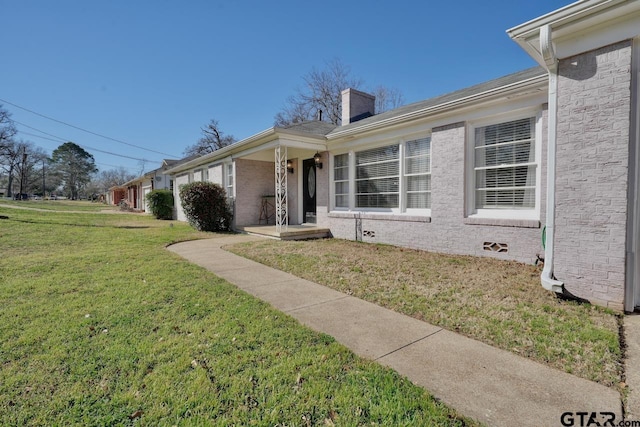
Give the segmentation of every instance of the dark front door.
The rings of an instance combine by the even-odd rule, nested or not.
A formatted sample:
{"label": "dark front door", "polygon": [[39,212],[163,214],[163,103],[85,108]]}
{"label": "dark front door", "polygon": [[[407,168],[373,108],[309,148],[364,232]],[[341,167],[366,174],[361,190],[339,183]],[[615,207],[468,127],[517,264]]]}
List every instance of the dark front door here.
{"label": "dark front door", "polygon": [[314,158],[303,160],[303,223],[316,223],[316,169]]}

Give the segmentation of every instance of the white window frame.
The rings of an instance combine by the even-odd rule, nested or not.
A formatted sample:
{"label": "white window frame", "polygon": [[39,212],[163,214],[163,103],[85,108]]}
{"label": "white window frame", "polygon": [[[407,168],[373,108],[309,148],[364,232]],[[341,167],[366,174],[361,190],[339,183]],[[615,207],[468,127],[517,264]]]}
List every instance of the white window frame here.
{"label": "white window frame", "polygon": [[[407,142],[433,137],[431,132],[426,132],[399,139],[390,140],[388,139],[374,145],[369,145],[349,150],[334,150],[330,157],[330,205],[332,211],[341,212],[360,212],[383,213],[399,215],[424,216],[431,216],[431,208],[424,209],[406,208],[407,202],[407,176],[405,176],[406,159],[405,156],[406,151],[405,146]],[[399,170],[398,174],[399,184],[399,203],[397,208],[362,208],[356,207],[356,153],[373,149],[386,147],[398,144],[399,148]],[[334,157],[343,154],[348,154],[349,186],[349,202],[348,207],[336,207],[335,202],[335,187],[334,172],[335,168]],[[433,145],[431,142],[429,154],[430,159],[429,172],[431,176],[432,166],[432,152]]]}
{"label": "white window frame", "polygon": [[[402,178],[401,183],[401,191],[402,211],[411,214],[422,215],[426,213],[430,214],[431,208],[431,202],[428,208],[407,208],[408,194],[408,177],[415,176],[429,176],[430,183],[428,192],[430,203],[431,201],[431,193],[432,157],[432,148],[431,133],[430,135],[409,139],[401,143],[402,162],[401,167]],[[405,149],[407,144],[416,141],[423,140],[428,138],[429,142],[429,168],[428,172],[410,174],[406,172],[406,162],[408,157],[407,154],[408,150]],[[421,156],[412,156],[409,158],[416,158]]]}
{"label": "white window frame", "polygon": [[[468,123],[467,130],[467,141],[466,184],[465,188],[467,217],[472,218],[510,219],[523,220],[540,220],[541,177],[542,127],[542,111],[538,109],[528,109],[492,117]],[[535,186],[535,204],[533,208],[476,208],[475,200],[476,196],[475,149],[475,133],[478,128],[514,121],[527,118],[534,118],[534,149],[536,173]]]}
{"label": "white window frame", "polygon": [[235,198],[235,170],[233,161],[228,163],[224,163],[224,175],[223,179],[228,199],[229,198]]}
{"label": "white window frame", "polygon": [[[401,196],[403,191],[402,184],[403,169],[402,165],[403,161],[402,145],[397,142],[396,143],[386,144],[380,146],[354,151],[353,159],[354,167],[354,175],[353,186],[350,185],[350,190],[354,195],[354,202],[353,206],[354,210],[362,211],[387,212],[399,213],[401,211],[402,203]],[[394,146],[398,147],[398,158],[369,163],[369,164],[398,163],[398,173],[397,177],[398,183],[398,202],[397,207],[357,207],[356,205],[358,181],[364,181],[364,179],[358,180],[357,175],[357,167],[356,162],[357,154],[364,152]],[[392,178],[395,176],[389,176],[385,177],[375,177],[370,180],[375,180]],[[390,192],[387,194],[396,194]]]}
{"label": "white window frame", "polygon": [[[351,165],[351,157],[350,153],[342,153],[344,154],[339,154],[332,157],[331,167],[332,179],[331,187],[333,192],[332,195],[332,202],[336,209],[348,209],[351,204],[351,186],[352,188],[351,173],[352,170]],[[346,179],[337,180],[335,176],[336,167],[335,166],[335,158],[343,155],[347,156],[347,165],[340,168],[347,168],[347,175]],[[346,196],[347,200],[347,206],[336,206],[336,198],[338,195],[336,192],[336,183],[347,182],[347,193],[340,193],[341,196]]]}

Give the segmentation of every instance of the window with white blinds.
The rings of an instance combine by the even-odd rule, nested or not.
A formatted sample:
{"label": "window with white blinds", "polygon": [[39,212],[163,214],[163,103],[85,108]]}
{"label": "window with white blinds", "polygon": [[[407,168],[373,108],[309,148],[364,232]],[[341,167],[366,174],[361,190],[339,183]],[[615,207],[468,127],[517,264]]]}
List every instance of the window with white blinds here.
{"label": "window with white blinds", "polygon": [[234,184],[233,173],[233,163],[230,163],[225,165],[226,169],[226,187],[227,197],[231,198],[234,196],[233,189]]}
{"label": "window with white blinds", "polygon": [[475,128],[474,145],[475,203],[476,209],[498,208],[521,209],[535,208],[536,194],[536,181],[537,165],[535,157],[535,118],[527,118],[508,122]]}
{"label": "window with white blinds", "polygon": [[423,212],[431,208],[431,137],[418,139],[363,151],[335,155],[333,159],[333,199],[335,208],[376,209],[391,210],[401,212],[422,210]]}
{"label": "window with white blinds", "polygon": [[334,157],[334,167],[333,172],[334,184],[335,206],[339,208],[349,208],[349,153],[346,154],[338,155]]}
{"label": "window with white blinds", "polygon": [[405,151],[404,155],[405,161],[404,173],[406,186],[406,209],[429,209],[431,206],[431,157],[430,153],[431,143],[431,137],[406,142],[405,146]]}
{"label": "window with white blinds", "polygon": [[359,152],[355,156],[355,169],[356,173],[355,184],[356,208],[399,208],[399,187],[400,169],[399,148],[398,144]]}

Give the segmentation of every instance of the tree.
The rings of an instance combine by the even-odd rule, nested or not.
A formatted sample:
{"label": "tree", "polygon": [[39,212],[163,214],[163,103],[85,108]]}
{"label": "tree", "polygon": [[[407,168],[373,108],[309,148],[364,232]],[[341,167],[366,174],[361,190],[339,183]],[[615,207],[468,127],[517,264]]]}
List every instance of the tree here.
{"label": "tree", "polygon": [[379,86],[370,93],[375,96],[375,108],[376,114],[391,110],[399,107],[405,104],[404,98],[402,94],[398,89],[394,88],[390,88],[383,86]]}
{"label": "tree", "polygon": [[18,171],[21,162],[26,153],[27,148],[24,142],[19,142],[12,139],[8,139],[3,142],[0,153],[0,160],[3,169],[7,175],[7,181],[6,194],[8,197],[12,197],[14,192],[14,183],[15,179],[18,175]]}
{"label": "tree", "polygon": [[221,129],[217,120],[211,119],[209,123],[205,127],[201,129],[203,137],[199,139],[197,143],[186,148],[184,152],[185,157],[196,155],[201,156],[207,154],[234,143],[237,140],[231,135],[225,135]]}
{"label": "tree", "polygon": [[0,105],[0,155],[5,149],[7,144],[8,144],[12,141],[14,136],[16,135],[17,131],[11,118],[11,114]]}
{"label": "tree", "polygon": [[13,188],[14,180],[20,157],[23,154],[24,150],[20,143],[19,143],[11,139],[4,141],[0,151],[0,161],[2,168],[7,174],[6,194],[9,198],[13,196]]}
{"label": "tree", "polygon": [[303,79],[304,84],[302,88],[298,88],[295,94],[287,98],[286,105],[282,111],[275,116],[275,126],[284,126],[309,120],[313,120],[321,109],[323,113],[322,120],[338,125],[341,121],[341,91],[347,88],[357,88],[362,86],[362,80],[351,76],[351,69],[337,58],[327,63],[325,70],[312,69]]}
{"label": "tree", "polygon": [[92,185],[101,193],[106,192],[109,188],[123,184],[137,177],[137,175],[129,172],[123,167],[122,167],[101,171],[92,178]]}
{"label": "tree", "polygon": [[126,168],[122,167],[101,171],[93,175],[90,182],[84,187],[88,198],[96,197],[107,192],[109,188],[121,185],[139,176],[133,173],[128,172]]}
{"label": "tree", "polygon": [[[316,119],[320,110],[322,111],[322,120],[337,125],[341,124],[342,108],[342,90],[349,88],[358,89],[363,86],[363,80],[352,76],[350,68],[337,58],[326,64],[325,69],[321,70],[314,69],[303,77],[304,84],[302,88],[298,88],[295,94],[287,98],[285,108],[275,116],[274,125],[282,127],[293,124]],[[376,113],[380,113],[402,105],[403,99],[399,90],[380,86],[371,92],[376,96]]]}
{"label": "tree", "polygon": [[60,181],[67,196],[73,199],[77,199],[79,191],[91,180],[91,175],[97,172],[94,159],[92,155],[76,144],[72,142],[66,142],[53,151],[51,160],[52,172]]}
{"label": "tree", "polygon": [[47,156],[43,149],[30,142],[21,140],[17,141],[12,139],[5,142],[3,148],[0,152],[0,167],[6,174],[6,182],[4,179],[2,184],[6,183],[6,194],[10,197],[19,189],[24,193],[40,192],[42,185],[42,167],[43,161],[48,161]]}
{"label": "tree", "polygon": [[21,141],[19,144],[23,147],[23,151],[16,168],[16,177],[19,183],[19,187],[23,193],[31,194],[36,192],[44,194],[43,185],[43,169],[48,161],[48,156],[42,148],[34,145],[30,142]]}

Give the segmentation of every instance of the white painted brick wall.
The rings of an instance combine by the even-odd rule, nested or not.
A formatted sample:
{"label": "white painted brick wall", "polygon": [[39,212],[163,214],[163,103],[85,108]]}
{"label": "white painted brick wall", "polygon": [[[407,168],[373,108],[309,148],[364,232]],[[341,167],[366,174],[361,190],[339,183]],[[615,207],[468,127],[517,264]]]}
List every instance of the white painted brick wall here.
{"label": "white painted brick wall", "polygon": [[184,175],[176,177],[174,183],[174,202],[175,218],[180,221],[187,221],[187,219],[182,208],[181,201],[179,194],[179,190],[181,185],[188,184],[189,182],[189,173]]}
{"label": "white painted brick wall", "polygon": [[555,274],[574,295],[621,310],[624,298],[627,189],[631,86],[631,41],[626,41],[562,60],[559,65],[556,203],[556,247]]}
{"label": "white painted brick wall", "polygon": [[217,165],[213,166],[208,169],[208,181],[223,186],[223,167],[222,163]]}
{"label": "white painted brick wall", "polygon": [[[532,263],[536,260],[536,255],[542,253],[541,236],[542,229],[505,226],[477,225],[465,223],[465,123],[457,123],[451,125],[432,129],[432,211],[431,222],[384,220],[382,215],[374,215],[375,219],[367,219],[372,215],[362,214],[362,229],[373,233],[375,237],[363,236],[363,241],[376,242],[444,253],[486,256]],[[326,208],[321,210],[319,205],[319,225],[329,226],[334,237],[356,240],[356,218],[338,218],[326,212]],[[541,217],[543,223],[545,214],[546,156],[546,112],[546,108],[543,112],[542,147],[542,166],[538,172],[542,174]],[[507,253],[490,252],[483,249],[483,242],[493,242],[506,243],[509,248]],[[328,172],[321,177],[328,182]]]}

